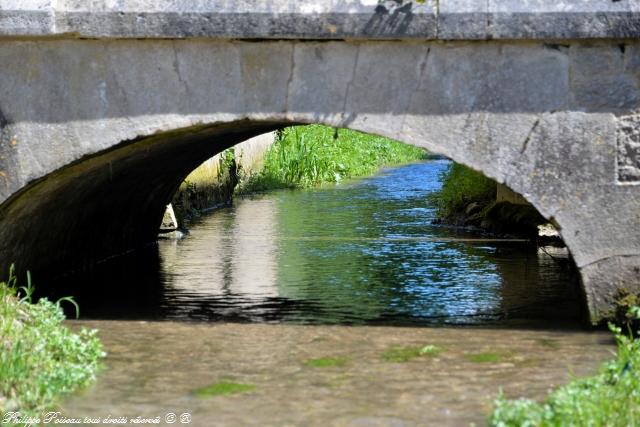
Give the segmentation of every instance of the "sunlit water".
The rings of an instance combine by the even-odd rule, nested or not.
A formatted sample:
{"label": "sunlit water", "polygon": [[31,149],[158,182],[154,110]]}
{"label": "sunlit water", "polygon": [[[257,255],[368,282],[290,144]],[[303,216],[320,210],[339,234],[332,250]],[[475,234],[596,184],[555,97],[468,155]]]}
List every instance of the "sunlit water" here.
{"label": "sunlit water", "polygon": [[427,196],[440,187],[439,173],[448,165],[446,161],[430,161],[387,170],[373,178],[307,191],[283,191],[236,200],[233,206],[204,216],[191,225],[191,235],[181,240],[160,240],[158,248],[103,265],[95,275],[77,281],[79,287],[65,292],[76,295],[86,317],[269,322],[360,324],[478,324],[515,319],[541,320],[577,318],[579,305],[575,277],[568,259],[551,258],[525,241],[507,241],[453,228],[433,225],[434,209]]}
{"label": "sunlit water", "polygon": [[[427,196],[440,186],[438,177],[447,162],[431,161],[387,170],[375,177],[307,191],[283,191],[234,201],[234,206],[205,215],[191,225],[191,234],[182,240],[161,240],[156,248],[102,265],[92,276],[66,281],[60,292],[77,295],[84,320],[71,322],[73,327],[98,327],[109,356],[96,384],[66,401],[61,410],[67,416],[161,417],[162,424],[167,413],[188,413],[194,426],[426,426],[483,424],[500,387],[509,395],[541,398],[550,387],[566,382],[571,376],[592,373],[613,347],[608,333],[581,330],[576,280],[569,260],[541,254],[527,242],[499,239],[468,231],[431,225],[434,213]],[[256,385],[253,391],[233,396],[199,397],[193,391],[221,380]],[[443,350],[435,357],[419,357],[403,363],[385,360],[385,352],[396,347],[422,347],[433,344]],[[306,362],[318,357],[340,357],[344,365],[317,369]],[[490,361],[478,362],[473,355],[491,353]]]}

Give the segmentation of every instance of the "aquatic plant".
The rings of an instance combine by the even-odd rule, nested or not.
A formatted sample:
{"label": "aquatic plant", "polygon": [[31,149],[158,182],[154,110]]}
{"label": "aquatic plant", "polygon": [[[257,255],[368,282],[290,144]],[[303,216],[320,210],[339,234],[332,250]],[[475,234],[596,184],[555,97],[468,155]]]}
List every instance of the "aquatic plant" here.
{"label": "aquatic plant", "polygon": [[12,266],[7,282],[0,282],[0,413],[19,412],[24,415],[34,414],[54,406],[60,396],[82,387],[94,380],[99,367],[99,359],[105,356],[96,331],[83,329],[78,333],[72,332],[62,324],[65,317],[60,304],[65,301],[74,305],[77,313],[79,306],[69,297],[63,298],[54,303],[43,297],[36,302],[32,302],[33,288],[29,275],[27,275],[27,286],[17,287],[17,279]]}
{"label": "aquatic plant", "polygon": [[[624,333],[622,327],[611,324],[609,326],[615,337],[617,345],[617,353],[616,358],[603,364],[597,375],[585,378],[579,378],[553,391],[541,404],[529,399],[507,400],[502,392],[494,402],[494,409],[489,419],[489,424],[496,427],[519,426],[600,426],[623,427],[640,425],[640,339],[634,338],[630,326]],[[632,307],[629,311],[629,318],[640,319],[640,307]]]}
{"label": "aquatic plant", "polygon": [[480,353],[473,353],[465,355],[465,358],[470,361],[476,363],[496,363],[500,361],[502,357],[501,353],[489,352],[482,352]]}
{"label": "aquatic plant", "polygon": [[393,347],[385,351],[382,356],[385,361],[391,362],[402,363],[423,356],[434,357],[441,353],[444,350],[442,348],[434,345],[427,345],[425,346]]}
{"label": "aquatic plant", "polygon": [[334,367],[338,367],[343,366],[347,363],[347,359],[343,357],[321,357],[323,358],[318,358],[307,360],[304,364],[309,367],[319,368]]}
{"label": "aquatic plant", "polygon": [[341,179],[372,174],[383,166],[406,163],[426,158],[425,150],[386,138],[345,129],[337,129],[321,125],[306,125],[286,128],[279,132],[275,142],[266,155],[262,171],[252,176],[241,187],[240,191],[246,193],[277,188],[311,187],[323,183],[340,181]]}
{"label": "aquatic plant", "polygon": [[195,390],[194,393],[197,397],[203,398],[224,395],[230,395],[255,391],[256,386],[252,384],[239,383],[227,381],[221,381]]}

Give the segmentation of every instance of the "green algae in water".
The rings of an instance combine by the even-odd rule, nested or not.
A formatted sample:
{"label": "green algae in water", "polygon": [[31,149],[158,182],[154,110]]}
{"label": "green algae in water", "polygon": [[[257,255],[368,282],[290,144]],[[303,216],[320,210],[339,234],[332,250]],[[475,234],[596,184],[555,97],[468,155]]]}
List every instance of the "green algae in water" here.
{"label": "green algae in water", "polygon": [[342,357],[322,357],[324,358],[319,358],[307,360],[304,364],[309,367],[319,368],[334,367],[338,367],[343,366],[347,363],[347,359]]}
{"label": "green algae in water", "polygon": [[500,361],[502,357],[502,355],[498,353],[492,352],[484,352],[482,353],[465,354],[465,358],[468,360],[475,363],[496,363]]}
{"label": "green algae in water", "polygon": [[385,361],[402,363],[423,356],[434,357],[443,351],[443,349],[434,345],[425,345],[427,346],[395,347],[384,352],[382,357]]}
{"label": "green algae in water", "polygon": [[197,397],[203,398],[216,396],[223,395],[230,395],[254,391],[256,387],[254,384],[247,384],[223,381],[206,386],[196,390],[194,393]]}

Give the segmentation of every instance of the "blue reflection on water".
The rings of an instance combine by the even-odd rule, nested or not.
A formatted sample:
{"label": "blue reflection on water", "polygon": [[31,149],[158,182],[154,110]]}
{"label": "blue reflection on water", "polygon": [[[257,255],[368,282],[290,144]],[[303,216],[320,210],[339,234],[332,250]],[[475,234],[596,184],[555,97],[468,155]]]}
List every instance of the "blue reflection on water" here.
{"label": "blue reflection on water", "polygon": [[576,307],[575,280],[571,267],[543,255],[525,243],[496,241],[468,231],[433,225],[434,208],[427,196],[441,187],[440,176],[449,163],[445,161],[427,161],[384,171],[374,177],[306,191],[282,191],[236,200],[232,207],[213,212],[192,225],[190,236],[180,241],[161,241],[151,261],[125,258],[89,278],[96,289],[118,285],[127,289],[128,301],[118,300],[119,313],[96,291],[88,295],[74,292],[88,317],[128,317],[236,321],[330,323],[480,323],[501,321],[506,318],[546,318],[569,313],[566,306]]}

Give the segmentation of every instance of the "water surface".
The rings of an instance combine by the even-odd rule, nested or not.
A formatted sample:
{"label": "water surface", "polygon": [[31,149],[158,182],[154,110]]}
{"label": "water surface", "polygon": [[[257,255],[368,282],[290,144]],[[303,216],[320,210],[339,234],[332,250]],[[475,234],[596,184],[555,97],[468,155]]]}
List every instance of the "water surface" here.
{"label": "water surface", "polygon": [[149,251],[106,263],[93,275],[76,280],[77,287],[63,291],[77,296],[85,317],[335,324],[503,324],[505,320],[524,319],[528,322],[577,320],[579,312],[576,277],[568,259],[552,257],[540,252],[529,242],[516,239],[506,240],[454,228],[432,225],[435,210],[427,197],[441,186],[439,176],[448,163],[444,161],[430,161],[386,170],[375,177],[307,191],[283,191],[236,200],[233,206],[203,216],[191,224],[191,234],[182,240],[163,240]]}
{"label": "water surface", "polygon": [[[448,163],[431,161],[383,171],[375,177],[307,191],[283,191],[236,200],[233,206],[201,217],[191,225],[191,234],[182,240],[162,240],[150,250],[106,263],[88,277],[64,281],[70,287],[59,292],[77,295],[84,320],[69,322],[75,328],[86,326],[97,328],[109,354],[96,384],[65,402],[61,412],[71,417],[165,417],[168,413],[189,414],[192,426],[428,426],[483,424],[501,387],[508,395],[541,399],[551,387],[564,383],[573,375],[592,374],[614,347],[608,333],[581,329],[577,282],[570,261],[565,257],[550,257],[524,240],[500,239],[475,232],[433,225],[434,209],[427,197],[440,186],[439,175]],[[254,386],[253,390],[238,395],[199,397],[196,390],[225,380]],[[389,350],[436,346],[440,352],[403,361],[388,361]],[[337,366],[315,367],[308,361],[319,358],[336,358]]]}
{"label": "water surface", "polygon": [[[105,369],[94,386],[66,401],[61,412],[72,417],[163,417],[168,413],[190,413],[195,426],[453,426],[484,425],[493,399],[502,388],[509,397],[543,398],[549,388],[565,383],[574,375],[593,374],[600,361],[611,357],[612,342],[608,333],[558,330],[400,327],[217,323],[122,321],[92,321],[81,325],[100,328],[100,335],[109,354]],[[421,347],[434,344],[443,350],[435,357],[420,357],[404,362],[387,361],[384,356],[391,349],[399,347]],[[243,394],[202,398],[196,395],[196,390],[223,381],[255,385],[255,390]],[[308,361],[322,357],[342,358],[343,366],[318,368],[309,366]],[[492,354],[492,361],[478,362],[478,355]]]}

